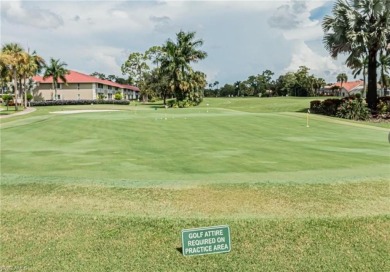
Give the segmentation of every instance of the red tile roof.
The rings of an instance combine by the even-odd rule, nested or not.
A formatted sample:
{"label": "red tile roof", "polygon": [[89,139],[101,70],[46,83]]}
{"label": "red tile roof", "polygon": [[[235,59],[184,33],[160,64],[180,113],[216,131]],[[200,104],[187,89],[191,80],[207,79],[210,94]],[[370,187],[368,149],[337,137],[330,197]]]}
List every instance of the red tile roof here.
{"label": "red tile roof", "polygon": [[[135,91],[139,91],[139,88],[135,86],[129,85],[125,85],[117,83],[107,80],[100,79],[93,76],[70,70],[68,75],[67,73],[66,77],[67,83],[98,83],[106,85],[120,88],[125,89],[129,89]],[[52,83],[52,77],[45,78],[44,80],[42,76],[35,76],[34,75],[33,80],[40,83]],[[62,83],[64,82],[60,79],[59,79],[58,83]]]}
{"label": "red tile roof", "polygon": [[[359,81],[347,82],[343,82],[342,84],[342,88],[343,88],[348,92],[349,92],[357,87],[361,85],[363,85],[364,82],[361,80],[357,80]],[[341,82],[338,82],[332,85],[333,86],[341,87]]]}

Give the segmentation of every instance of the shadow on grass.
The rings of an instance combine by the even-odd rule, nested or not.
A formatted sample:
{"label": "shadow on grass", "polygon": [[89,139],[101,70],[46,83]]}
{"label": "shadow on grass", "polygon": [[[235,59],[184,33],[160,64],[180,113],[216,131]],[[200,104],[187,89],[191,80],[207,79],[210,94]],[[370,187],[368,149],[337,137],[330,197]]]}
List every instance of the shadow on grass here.
{"label": "shadow on grass", "polygon": [[0,115],[9,115],[14,114],[19,112],[23,112],[21,111],[17,110],[19,111],[11,110],[2,110],[4,111],[0,111]]}
{"label": "shadow on grass", "polygon": [[179,252],[181,253],[179,254],[183,254],[183,252],[182,247],[179,247],[175,249]]}
{"label": "shadow on grass", "polygon": [[308,112],[308,108],[303,108],[301,109],[300,109],[294,112],[307,113]]}

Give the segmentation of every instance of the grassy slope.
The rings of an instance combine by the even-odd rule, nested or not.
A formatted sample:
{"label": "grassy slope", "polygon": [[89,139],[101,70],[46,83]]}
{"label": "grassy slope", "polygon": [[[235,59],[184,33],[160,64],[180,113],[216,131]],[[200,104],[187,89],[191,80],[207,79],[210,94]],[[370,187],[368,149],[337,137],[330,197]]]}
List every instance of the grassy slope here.
{"label": "grassy slope", "polygon": [[[209,99],[197,109],[156,109],[149,107],[121,107],[126,112],[94,113],[60,116],[47,113],[60,108],[42,108],[28,116],[1,120],[1,253],[0,265],[9,269],[35,271],[141,271],[149,270],[202,271],[248,271],[303,270],[320,271],[353,270],[389,271],[389,243],[390,215],[387,129],[313,116],[310,128],[306,128],[305,114],[295,113],[304,110],[308,101],[301,99]],[[229,224],[232,231],[232,252],[228,254],[183,258],[179,252],[181,228]]]}

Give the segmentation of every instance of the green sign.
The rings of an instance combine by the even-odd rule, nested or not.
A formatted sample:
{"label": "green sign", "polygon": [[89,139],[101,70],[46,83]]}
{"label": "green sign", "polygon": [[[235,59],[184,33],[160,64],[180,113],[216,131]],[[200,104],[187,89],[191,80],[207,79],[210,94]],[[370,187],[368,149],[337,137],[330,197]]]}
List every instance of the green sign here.
{"label": "green sign", "polygon": [[231,248],[230,231],[229,226],[214,226],[212,227],[208,227],[182,230],[182,252],[184,256],[209,254],[222,253],[230,252]]}

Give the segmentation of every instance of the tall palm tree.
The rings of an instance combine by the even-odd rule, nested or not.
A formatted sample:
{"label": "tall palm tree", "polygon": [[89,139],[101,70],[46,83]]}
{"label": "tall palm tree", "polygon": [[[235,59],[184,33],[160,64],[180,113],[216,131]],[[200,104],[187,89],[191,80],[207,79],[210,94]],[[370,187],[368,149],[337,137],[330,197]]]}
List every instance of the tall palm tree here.
{"label": "tall palm tree", "polygon": [[163,54],[161,61],[161,69],[163,73],[169,77],[169,84],[178,101],[183,101],[188,95],[190,88],[190,83],[189,85],[190,78],[194,72],[191,66],[191,63],[195,63],[207,57],[207,53],[201,50],[198,50],[198,47],[202,46],[203,42],[201,39],[195,40],[195,32],[190,32],[186,33],[182,31],[176,34],[176,42],[169,39],[163,47],[162,46]]}
{"label": "tall palm tree", "polygon": [[237,95],[239,98],[240,94],[240,89],[241,81],[237,81],[234,83],[234,87],[237,92]]}
{"label": "tall palm tree", "polygon": [[348,81],[348,78],[346,74],[345,73],[341,73],[337,75],[337,82],[340,82],[340,92],[342,88],[343,87],[343,83]]}
{"label": "tall palm tree", "polygon": [[53,100],[57,100],[57,88],[59,79],[61,79],[65,84],[67,83],[66,76],[68,73],[69,75],[69,70],[66,69],[67,64],[64,62],[60,62],[59,58],[56,60],[52,58],[50,60],[50,64],[45,66],[45,70],[44,74],[43,79],[45,79],[49,77],[52,77],[53,86],[54,90],[54,95]]}
{"label": "tall palm tree", "polygon": [[36,51],[33,51],[32,55],[26,52],[25,56],[25,60],[23,64],[21,65],[19,73],[20,78],[20,81],[23,81],[22,85],[21,83],[22,88],[22,92],[24,95],[24,106],[26,109],[27,105],[27,81],[32,79],[31,78],[35,75],[36,75],[41,72],[42,68],[45,66],[45,62],[43,58],[41,56],[37,55]]}
{"label": "tall palm tree", "polygon": [[4,63],[6,68],[8,69],[11,75],[14,87],[14,94],[15,110],[18,110],[18,105],[17,107],[19,97],[18,84],[18,76],[21,64],[25,61],[25,52],[24,50],[19,44],[15,43],[8,43],[3,46],[1,52],[1,59],[2,63]]}
{"label": "tall palm tree", "polygon": [[367,99],[368,105],[373,111],[376,107],[377,99],[377,55],[380,49],[387,47],[390,40],[390,1],[386,0],[337,0],[332,10],[333,16],[325,16],[322,23],[322,26],[325,33],[323,41],[326,49],[328,50],[332,57],[336,58],[340,54],[349,54],[346,64],[350,66],[348,59],[362,57],[365,53],[368,57],[368,84]]}

